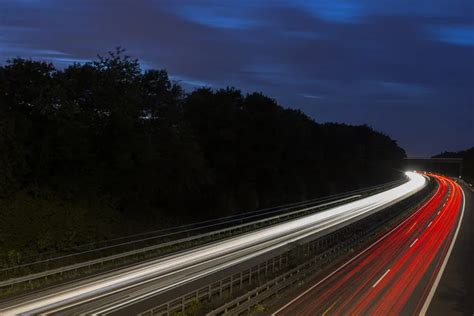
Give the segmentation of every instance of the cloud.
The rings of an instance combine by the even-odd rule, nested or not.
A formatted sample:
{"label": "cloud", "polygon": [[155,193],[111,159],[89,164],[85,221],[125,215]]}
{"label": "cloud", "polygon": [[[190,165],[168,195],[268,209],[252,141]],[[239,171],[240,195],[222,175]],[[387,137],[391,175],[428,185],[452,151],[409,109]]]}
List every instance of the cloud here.
{"label": "cloud", "polygon": [[[129,54],[140,59],[144,68],[166,68],[174,79],[179,80],[189,90],[202,86],[220,87],[234,86],[248,92],[256,90],[266,93],[284,105],[301,109],[318,121],[336,121],[357,124],[367,123],[395,137],[410,152],[430,154],[444,149],[447,143],[455,142],[457,147],[471,146],[474,129],[472,23],[474,9],[472,0],[422,0],[415,3],[409,0],[312,1],[294,0],[255,1],[185,0],[136,0],[132,5],[126,0],[111,1],[79,0],[61,1],[5,0],[0,3],[0,62],[16,56],[52,61],[63,67],[72,62],[88,60],[119,45],[126,48]],[[426,133],[420,134],[420,123]]]}
{"label": "cloud", "polygon": [[216,28],[235,29],[247,29],[259,25],[261,22],[255,19],[250,18],[249,15],[241,10],[236,10],[221,3],[215,3],[211,6],[204,6],[201,4],[174,3],[173,5],[169,5],[162,7],[166,10],[190,21],[207,26]]}
{"label": "cloud", "polygon": [[175,81],[182,85],[186,88],[191,89],[197,88],[208,87],[212,88],[213,84],[203,81],[195,80],[180,76],[175,76],[171,75],[170,78]]}
{"label": "cloud", "polygon": [[364,15],[364,9],[360,1],[348,0],[317,1],[300,1],[298,0],[293,2],[293,4],[305,10],[319,18],[329,22],[352,23],[360,22],[360,21]]}
{"label": "cloud", "polygon": [[302,97],[312,99],[324,99],[324,97],[319,95],[307,94],[304,93],[300,94]]}
{"label": "cloud", "polygon": [[428,29],[434,39],[445,43],[466,46],[474,46],[474,24],[469,26],[430,26]]}
{"label": "cloud", "polygon": [[424,95],[427,93],[429,93],[429,89],[417,84],[413,84],[394,82],[381,81],[379,83],[382,88],[383,89],[388,92],[391,93],[398,95],[407,96],[417,96]]}

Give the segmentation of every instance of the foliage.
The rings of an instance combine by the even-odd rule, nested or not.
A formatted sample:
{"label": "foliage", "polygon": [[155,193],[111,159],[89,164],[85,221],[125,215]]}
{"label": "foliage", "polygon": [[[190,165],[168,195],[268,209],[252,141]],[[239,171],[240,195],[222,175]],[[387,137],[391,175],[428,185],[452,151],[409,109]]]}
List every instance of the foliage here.
{"label": "foliage", "polygon": [[125,55],[122,49],[87,64],[74,64],[60,71],[47,63],[15,58],[0,68],[0,251],[11,261],[39,253],[62,250],[79,244],[148,229],[173,225],[340,192],[390,180],[397,176],[404,151],[390,138],[365,126],[350,126],[339,124],[318,124],[299,111],[281,107],[273,100],[259,93],[245,94],[233,88],[216,90],[198,89],[188,94],[162,70],[141,71],[139,62]]}
{"label": "foliage", "polygon": [[464,178],[471,183],[474,182],[474,147],[471,147],[471,148],[457,152],[444,152],[440,154],[433,156],[433,158],[462,158],[463,160],[463,168],[462,173]]}

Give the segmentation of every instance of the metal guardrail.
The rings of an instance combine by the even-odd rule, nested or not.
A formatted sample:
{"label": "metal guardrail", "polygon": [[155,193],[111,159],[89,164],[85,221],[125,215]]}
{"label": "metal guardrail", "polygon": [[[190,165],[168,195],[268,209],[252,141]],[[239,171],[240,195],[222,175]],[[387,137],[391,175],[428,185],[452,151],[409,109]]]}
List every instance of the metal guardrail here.
{"label": "metal guardrail", "polygon": [[284,268],[288,266],[289,259],[286,253],[254,266],[243,271],[219,280],[208,285],[187,293],[184,295],[138,314],[141,316],[164,315],[169,315],[175,313],[184,313],[186,309],[194,303],[221,297],[227,294],[231,295],[236,291],[240,290],[254,282],[258,282],[262,278],[277,273]]}
{"label": "metal guardrail", "polygon": [[[261,303],[290,287],[298,283],[307,276],[324,267],[343,251],[360,244],[360,240],[369,236],[376,236],[384,231],[380,228],[387,224],[379,224],[382,225],[372,229],[354,234],[340,243],[332,244],[338,233],[343,233],[350,228],[344,228],[339,231],[319,238],[306,245],[311,254],[322,245],[331,245],[326,250],[294,268],[278,276],[253,289],[248,289],[246,293],[221,305],[209,312],[207,316],[236,315],[245,314]],[[172,315],[176,313],[186,313],[187,309],[192,308],[194,304],[202,302],[209,302],[213,299],[223,298],[223,291],[227,290],[230,295],[237,290],[242,290],[259,280],[252,271],[259,270],[261,266],[265,265],[265,274],[268,270],[273,272],[288,268],[288,263],[290,252],[285,252],[265,262],[201,288],[189,292],[181,296],[140,313],[141,316],[155,316]],[[414,210],[425,202],[431,195],[427,195],[421,200],[415,198],[416,203],[409,202],[409,210]],[[387,219],[381,223],[388,223],[405,214],[410,215],[411,211],[401,213],[392,218]],[[425,189],[434,192],[434,185]],[[386,215],[382,215],[378,218],[386,218]]]}
{"label": "metal guardrail", "polygon": [[[305,277],[312,274],[322,266],[323,266],[330,262],[337,251],[354,242],[357,239],[353,238],[342,245],[337,246],[328,250],[308,261],[275,278],[239,297],[206,314],[208,316],[218,316],[225,315],[232,309],[232,315],[239,315],[248,311],[261,302],[275,295],[296,284]],[[254,300],[258,295],[258,303]]]}
{"label": "metal guardrail", "polygon": [[473,184],[469,183],[466,181],[462,179],[456,178],[454,178],[455,180],[460,182],[462,183],[473,192],[474,192],[474,188]]}
{"label": "metal guardrail", "polygon": [[[227,315],[231,309],[231,315],[240,315],[245,314],[259,304],[295,285],[307,276],[313,274],[316,270],[321,269],[319,263],[325,264],[329,260],[328,256],[347,246],[352,244],[357,241],[358,236],[354,236],[348,240],[328,250],[308,261],[282,275],[275,278],[262,285],[206,314],[206,316],[218,316]],[[412,206],[409,214],[414,210],[422,205],[430,198],[431,194],[430,194]],[[430,190],[434,193],[434,188]],[[326,261],[322,260],[327,257]]]}
{"label": "metal guardrail", "polygon": [[70,271],[76,271],[82,268],[85,268],[111,261],[124,258],[151,251],[180,244],[187,242],[212,236],[232,232],[230,231],[238,230],[244,227],[257,225],[266,222],[284,218],[304,212],[323,207],[336,204],[337,203],[346,202],[360,196],[361,195],[356,195],[339,200],[318,205],[313,207],[287,213],[269,218],[256,221],[244,224],[233,226],[230,228],[223,229],[178,240],[164,243],[118,254],[76,264],[68,266],[28,275],[0,282],[0,288],[13,285],[19,283],[26,282],[45,277],[57,274],[61,274]]}
{"label": "metal guardrail", "polygon": [[[141,255],[169,247],[175,246],[189,242],[197,241],[215,236],[226,235],[250,227],[260,228],[262,224],[268,223],[272,224],[276,221],[281,221],[299,216],[318,209],[339,203],[346,202],[351,199],[355,199],[361,195],[353,195],[345,198],[330,202],[325,203],[270,217],[210,232],[159,244],[95,259],[82,262],[41,272],[29,274],[24,276],[13,278],[0,282],[0,288],[9,287],[26,282],[31,285],[32,281],[47,278],[56,275],[61,275],[72,271],[76,271],[86,268],[91,268],[98,265],[104,265],[104,263],[112,262],[134,256]],[[359,193],[368,192],[394,186],[402,182],[401,179],[387,184],[349,192],[344,195]],[[5,271],[9,269],[14,269],[28,266],[28,264],[0,270]],[[60,258],[74,256],[74,254],[66,256]],[[46,260],[39,263],[51,261]]]}
{"label": "metal guardrail", "polygon": [[[303,263],[279,276],[275,276],[275,274],[289,267],[290,259],[290,251],[279,255],[240,272],[216,281],[211,284],[189,292],[179,297],[142,312],[137,315],[144,316],[157,316],[172,315],[175,313],[185,313],[187,308],[198,302],[208,301],[218,298],[223,298],[225,293],[231,295],[236,292],[242,290],[256,282],[260,282],[262,277],[272,276],[273,278],[254,289],[248,291],[244,294],[220,306],[207,314],[208,316],[225,315],[237,315],[249,309],[257,304],[253,300],[258,298],[259,302],[265,297],[273,295],[280,290],[298,282],[301,279],[302,271],[304,275],[312,273],[332,260],[342,250],[355,243],[360,236],[354,236],[339,244],[335,244],[335,233],[324,236],[317,240],[311,242],[306,246],[313,251],[321,246],[333,245],[310,260]],[[314,270],[307,270],[311,268]],[[297,280],[294,279],[298,276]]]}
{"label": "metal guardrail", "polygon": [[[214,219],[207,220],[175,227],[168,228],[115,238],[109,240],[91,243],[78,246],[74,249],[77,249],[104,244],[112,244],[111,246],[119,246],[123,244],[113,244],[115,242],[130,239],[128,242],[139,242],[145,240],[162,237],[166,237],[180,233],[184,231],[188,232],[206,228],[214,227],[219,225],[228,224],[249,219],[287,211],[297,208],[299,208],[340,198],[377,189],[398,185],[406,181],[406,179],[401,179],[383,184],[360,189],[312,199],[280,205],[275,207],[270,207],[253,211],[236,214]],[[147,235],[153,235],[142,239],[133,239],[137,237]],[[154,235],[158,233],[164,233],[166,234]]]}
{"label": "metal guardrail", "polygon": [[[200,230],[206,230],[223,226],[228,227],[234,223],[241,223],[252,219],[269,217],[267,215],[281,213],[324,202],[361,193],[369,192],[375,190],[379,190],[401,184],[407,180],[402,178],[391,182],[366,188],[351,191],[314,199],[292,203],[276,207],[272,207],[254,211],[189,224],[131,235],[115,238],[110,240],[80,245],[70,249],[64,249],[63,252],[74,250],[74,252],[69,254],[64,255],[54,256],[57,252],[44,253],[28,259],[40,258],[39,259],[11,267],[0,269],[0,272],[13,268],[23,267],[44,262],[49,262],[86,254],[106,251],[123,247],[133,246],[135,250],[138,244],[165,239],[182,234],[186,234],[187,238],[191,232],[198,234]],[[122,249],[123,252],[130,249]]]}

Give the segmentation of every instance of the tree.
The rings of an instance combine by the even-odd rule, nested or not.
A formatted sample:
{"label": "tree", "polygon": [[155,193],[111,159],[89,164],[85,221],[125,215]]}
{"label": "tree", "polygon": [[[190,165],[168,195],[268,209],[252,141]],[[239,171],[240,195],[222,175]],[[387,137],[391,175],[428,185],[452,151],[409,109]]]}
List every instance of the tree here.
{"label": "tree", "polygon": [[0,68],[0,203],[1,212],[0,250],[15,260],[46,251],[61,251],[85,242],[110,238],[118,235],[211,218],[340,192],[391,180],[401,174],[397,171],[405,153],[394,141],[366,126],[351,126],[340,124],[319,124],[300,111],[283,108],[274,100],[260,93],[244,94],[236,88],[213,90],[206,87],[187,93],[162,70],[141,70],[139,61],[128,56],[121,48],[86,64],[74,64],[62,70],[55,69],[52,64],[16,58]]}

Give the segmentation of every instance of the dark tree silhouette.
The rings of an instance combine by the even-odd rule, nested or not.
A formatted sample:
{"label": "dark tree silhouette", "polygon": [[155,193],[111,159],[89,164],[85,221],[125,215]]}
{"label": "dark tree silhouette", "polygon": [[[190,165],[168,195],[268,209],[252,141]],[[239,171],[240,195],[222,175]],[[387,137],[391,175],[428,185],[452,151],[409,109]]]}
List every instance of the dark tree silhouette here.
{"label": "dark tree silhouette", "polygon": [[15,58],[0,68],[0,226],[0,251],[10,258],[73,247],[78,244],[144,230],[210,218],[339,192],[388,181],[400,176],[398,169],[405,154],[390,138],[367,127],[317,123],[299,111],[281,107],[273,100],[260,93],[244,94],[233,88],[217,90],[198,89],[188,94],[162,70],[141,70],[138,61],[126,56],[120,49],[87,64],[74,64],[60,71],[47,63]]}
{"label": "dark tree silhouette", "polygon": [[440,154],[433,156],[433,158],[459,158],[463,159],[463,172],[462,172],[465,179],[470,182],[474,182],[474,147],[465,150],[463,150],[456,152],[446,152],[446,151]]}

